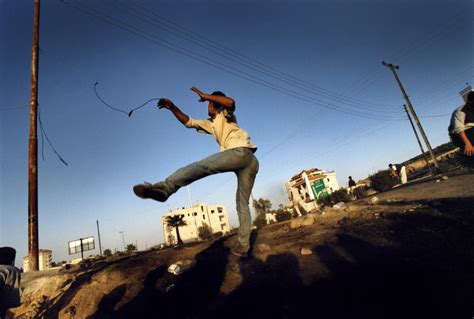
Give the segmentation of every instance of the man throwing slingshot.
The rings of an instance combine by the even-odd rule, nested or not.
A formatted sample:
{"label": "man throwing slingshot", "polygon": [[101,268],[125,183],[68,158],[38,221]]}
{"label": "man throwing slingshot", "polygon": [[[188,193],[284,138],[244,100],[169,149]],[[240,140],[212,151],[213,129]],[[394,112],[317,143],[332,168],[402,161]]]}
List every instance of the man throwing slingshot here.
{"label": "man throwing slingshot", "polygon": [[236,203],[239,222],[238,239],[237,245],[230,250],[233,254],[242,257],[247,257],[250,246],[251,219],[249,207],[249,199],[256,175],[260,164],[254,155],[257,148],[250,140],[248,133],[239,127],[234,114],[235,108],[235,101],[218,90],[208,95],[195,87],[190,88],[200,97],[199,102],[208,102],[208,114],[210,118],[206,120],[194,120],[180,110],[170,99],[160,99],[157,107],[170,110],[179,121],[188,128],[194,128],[199,132],[213,135],[220,146],[220,152],[177,170],[163,181],[153,184],[143,184],[135,185],[133,189],[135,194],[139,197],[152,199],[163,202],[180,188],[209,175],[231,171],[236,174],[238,181],[236,196]]}

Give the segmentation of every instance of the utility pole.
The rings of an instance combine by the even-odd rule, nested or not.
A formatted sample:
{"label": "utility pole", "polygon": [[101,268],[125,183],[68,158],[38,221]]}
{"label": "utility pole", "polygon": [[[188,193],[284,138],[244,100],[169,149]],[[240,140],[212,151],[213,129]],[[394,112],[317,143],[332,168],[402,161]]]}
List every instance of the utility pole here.
{"label": "utility pole", "polygon": [[251,191],[250,197],[252,204],[254,216],[253,220],[255,220],[256,216],[255,202],[254,199],[253,194]]}
{"label": "utility pole", "polygon": [[102,256],[101,240],[100,235],[99,222],[100,221],[96,220],[97,226],[98,237],[99,243],[100,256]]}
{"label": "utility pole", "polygon": [[196,216],[194,216],[194,211],[192,198],[190,188],[188,184],[187,188],[188,192],[189,203],[190,201],[191,212],[194,222],[196,230],[198,229],[196,220]]}
{"label": "utility pole", "polygon": [[121,235],[123,243],[124,251],[126,247],[124,237],[124,231],[119,231],[119,232]]}
{"label": "utility pole", "polygon": [[427,158],[420,140],[418,134],[416,130],[413,122],[407,108],[405,104],[403,104],[403,106],[409,120],[415,135],[420,148],[424,159],[430,172],[430,175],[434,175],[433,174],[431,167]]}
{"label": "utility pole", "polygon": [[28,158],[28,261],[31,269],[35,271],[39,270],[39,249],[38,226],[38,176],[37,153],[37,113],[38,81],[39,37],[40,0],[34,0],[33,42],[32,47],[32,60],[31,69],[30,92],[30,122],[29,135]]}
{"label": "utility pole", "polygon": [[417,115],[405,90],[395,70],[400,68],[398,66],[391,63],[387,63],[384,61],[381,63],[386,67],[390,68],[398,84],[407,103],[409,107],[411,113],[418,127],[426,145],[429,151],[431,157],[436,168],[436,170],[439,170],[439,166],[438,163],[431,146],[425,133]]}

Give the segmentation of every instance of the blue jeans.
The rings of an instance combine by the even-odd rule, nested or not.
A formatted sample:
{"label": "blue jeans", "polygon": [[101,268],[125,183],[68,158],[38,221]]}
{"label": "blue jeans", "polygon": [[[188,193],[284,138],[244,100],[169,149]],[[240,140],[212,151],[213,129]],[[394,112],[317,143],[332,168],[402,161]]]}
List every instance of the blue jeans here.
{"label": "blue jeans", "polygon": [[241,147],[228,150],[214,154],[204,159],[179,169],[169,176],[165,181],[154,184],[165,191],[170,195],[174,193],[181,187],[188,185],[197,180],[210,175],[226,172],[233,172],[237,175],[238,182],[236,196],[236,205],[239,221],[238,240],[243,249],[249,250],[250,246],[251,218],[249,207],[249,199],[259,167],[259,162],[252,152],[255,150],[245,147]]}

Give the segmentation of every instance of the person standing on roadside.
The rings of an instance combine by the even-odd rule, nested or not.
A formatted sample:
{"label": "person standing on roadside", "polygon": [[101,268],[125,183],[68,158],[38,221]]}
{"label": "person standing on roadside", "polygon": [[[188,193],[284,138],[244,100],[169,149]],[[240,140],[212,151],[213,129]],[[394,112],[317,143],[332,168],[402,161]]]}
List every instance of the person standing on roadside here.
{"label": "person standing on roadside", "polygon": [[467,163],[472,167],[474,167],[474,96],[474,91],[471,91],[467,96],[466,103],[462,106],[456,108],[452,114],[451,120],[448,129],[450,138],[453,144],[459,147],[466,158]]}

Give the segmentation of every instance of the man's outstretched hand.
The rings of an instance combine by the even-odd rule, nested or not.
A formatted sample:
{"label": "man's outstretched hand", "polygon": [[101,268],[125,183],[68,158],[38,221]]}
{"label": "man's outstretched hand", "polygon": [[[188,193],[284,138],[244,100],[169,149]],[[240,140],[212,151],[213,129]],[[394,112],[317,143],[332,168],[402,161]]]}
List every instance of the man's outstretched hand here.
{"label": "man's outstretched hand", "polygon": [[471,144],[466,144],[464,150],[464,154],[468,156],[473,156],[474,154],[474,146]]}
{"label": "man's outstretched hand", "polygon": [[166,98],[162,98],[158,101],[157,105],[159,109],[165,108],[169,110],[176,106],[174,104],[170,99]]}
{"label": "man's outstretched hand", "polygon": [[190,89],[194,92],[199,95],[200,99],[199,98],[199,102],[205,102],[207,99],[207,94],[206,94],[194,86]]}

